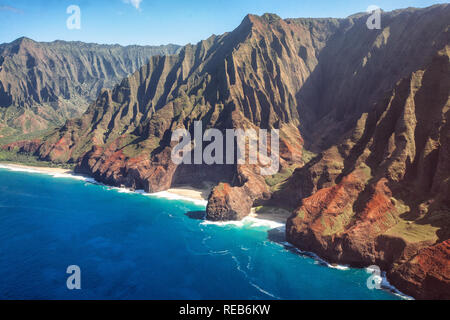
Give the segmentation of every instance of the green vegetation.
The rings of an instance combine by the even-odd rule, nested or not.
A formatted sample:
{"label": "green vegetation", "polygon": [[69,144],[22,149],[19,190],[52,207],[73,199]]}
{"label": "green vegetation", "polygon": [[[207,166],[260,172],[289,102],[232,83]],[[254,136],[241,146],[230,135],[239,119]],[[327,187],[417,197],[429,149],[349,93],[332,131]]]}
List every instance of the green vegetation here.
{"label": "green vegetation", "polygon": [[304,164],[306,164],[308,163],[318,155],[318,154],[315,153],[307,150],[305,149],[303,149],[302,152],[302,160]]}
{"label": "green vegetation", "polygon": [[284,184],[293,173],[294,171],[298,166],[299,165],[292,165],[292,166],[285,168],[281,169],[277,174],[270,176],[266,177],[265,180],[266,183],[270,188],[272,192],[280,190]]}
{"label": "green vegetation", "polygon": [[297,217],[303,220],[305,217],[305,213],[301,208],[299,211],[298,209],[297,216]]}
{"label": "green vegetation", "polygon": [[281,19],[278,15],[270,13],[266,13],[261,16],[261,18],[262,18],[269,23],[271,23],[281,20]]}
{"label": "green vegetation", "polygon": [[81,157],[82,155],[86,153],[92,149],[92,138],[92,134],[89,134],[85,140],[83,141],[73,150],[71,155],[72,159],[76,159]]}
{"label": "green vegetation", "polygon": [[385,234],[401,238],[408,242],[413,243],[424,241],[438,241],[437,231],[441,228],[428,224],[419,224],[415,222],[403,220],[400,220],[395,226],[388,230]]}
{"label": "green vegetation", "polygon": [[139,137],[131,135],[126,139],[127,142],[123,148],[122,147],[122,151],[126,157],[130,158],[134,158],[140,155],[144,150],[149,154],[160,145],[160,139],[156,137],[151,137],[148,139],[140,143],[136,143],[139,139]]}
{"label": "green vegetation", "polygon": [[392,203],[395,205],[398,216],[397,223],[384,234],[402,238],[407,242],[414,243],[424,241],[438,241],[437,231],[440,230],[441,220],[444,224],[443,215],[439,211],[430,216],[428,216],[426,220],[422,222],[418,221],[410,221],[402,218],[404,214],[408,213],[410,211],[410,207],[401,200],[393,198],[391,198]]}
{"label": "green vegetation", "polygon": [[4,129],[0,131],[0,136],[4,136],[5,137],[0,137],[0,145],[3,145],[11,143],[18,141],[29,140],[40,138],[41,138],[47,135],[55,129],[55,127],[52,127],[48,129],[35,131],[31,133],[27,134],[19,133],[19,131],[11,128],[9,127],[5,127]]}
{"label": "green vegetation", "polygon": [[0,150],[0,162],[5,163],[13,163],[25,165],[29,166],[44,167],[56,168],[71,169],[75,168],[73,164],[64,164],[56,163],[48,161],[41,161],[37,159],[37,157],[30,155],[22,153],[14,152],[15,151],[10,152],[8,151]]}
{"label": "green vegetation", "polygon": [[225,187],[224,188],[225,184],[223,182],[219,183],[216,187],[216,191],[219,192],[223,192]]}
{"label": "green vegetation", "polygon": [[329,235],[338,234],[343,231],[344,231],[346,226],[347,226],[354,216],[354,213],[351,202],[343,209],[342,213],[334,216],[332,215],[327,215],[327,220],[325,220],[324,215],[321,215],[320,220],[324,228],[323,234],[327,236]]}
{"label": "green vegetation", "polygon": [[254,207],[253,209],[255,213],[259,215],[259,217],[263,218],[264,219],[265,217],[279,221],[284,223],[292,214],[293,209],[291,208],[287,208],[275,207],[263,205],[263,206]]}
{"label": "green vegetation", "polygon": [[255,212],[259,214],[275,214],[279,215],[283,214],[289,216],[291,215],[292,208],[289,208],[289,210],[285,208],[263,205],[261,206],[254,207]]}

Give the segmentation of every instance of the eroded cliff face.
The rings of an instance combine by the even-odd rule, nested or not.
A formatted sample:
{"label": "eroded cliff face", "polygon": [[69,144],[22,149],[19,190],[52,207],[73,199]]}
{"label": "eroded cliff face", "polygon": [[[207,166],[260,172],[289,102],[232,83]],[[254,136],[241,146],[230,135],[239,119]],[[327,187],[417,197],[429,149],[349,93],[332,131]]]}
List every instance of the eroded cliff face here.
{"label": "eroded cliff face", "polygon": [[[177,169],[169,157],[171,149],[170,135],[176,128],[183,128],[192,131],[194,121],[201,120],[205,128],[280,129],[281,168],[287,169],[304,164],[303,149],[304,144],[316,151],[331,143],[337,143],[342,135],[351,128],[360,116],[372,108],[371,102],[394,86],[397,81],[431,61],[432,54],[448,40],[446,20],[450,10],[446,5],[419,10],[408,10],[383,14],[384,30],[369,30],[365,25],[366,17],[354,17],[346,19],[284,19],[268,14],[261,17],[248,15],[234,32],[210,38],[197,44],[184,47],[178,55],[153,57],[150,62],[113,89],[102,91],[97,100],[80,119],[67,122],[63,128],[46,138],[38,153],[40,157],[47,160],[79,163],[78,170],[91,174],[104,182],[144,188],[152,192],[166,189],[176,183]],[[225,166],[223,175],[215,175],[213,181],[226,183],[239,190],[219,201],[224,212],[223,219],[232,219],[236,210],[231,203],[246,203],[269,199],[273,190],[280,186],[268,186],[253,166]],[[195,178],[195,171],[184,168],[184,173]],[[305,191],[300,189],[296,198],[302,198]],[[421,48],[411,47],[410,43],[419,43]],[[246,209],[239,217],[249,213]],[[418,19],[424,22],[416,25]],[[402,32],[411,29],[410,33]]]}
{"label": "eroded cliff face", "polygon": [[[312,251],[331,261],[359,266],[378,265],[385,270],[390,270],[388,274],[401,291],[422,298],[450,298],[450,265],[448,245],[450,234],[450,176],[449,163],[450,69],[449,58],[450,48],[446,45],[427,67],[398,82],[393,91],[370,112],[363,114],[356,126],[341,143],[325,151],[309,165],[297,170],[290,179],[291,193],[296,186],[301,190],[303,199],[287,223],[287,239],[301,249]],[[412,275],[413,270],[419,270],[418,275]]]}
{"label": "eroded cliff face", "polygon": [[135,71],[148,62],[149,57],[158,54],[174,54],[180,47],[173,45],[156,47],[134,46],[122,47],[118,45],[103,45],[58,41],[50,43],[37,42],[27,38],[20,38],[13,42],[0,45],[0,135],[6,137],[16,134],[28,134],[45,129],[50,125],[61,125],[67,119],[81,116],[91,102],[95,100],[102,88],[111,88],[131,73]]}
{"label": "eroded cliff face", "polygon": [[449,275],[450,245],[450,241],[447,240],[431,246],[423,248],[414,256],[406,262],[395,266],[389,273],[389,278],[398,286],[403,290],[412,294],[418,299],[449,299],[449,284],[450,279]]}
{"label": "eroded cliff face", "polygon": [[[78,170],[92,174],[103,182],[121,184],[131,187],[141,187],[150,192],[164,190],[177,183],[176,175],[177,167],[170,159],[171,134],[175,129],[182,128],[192,131],[194,121],[201,120],[206,128],[216,127],[221,130],[237,128],[247,129],[252,128],[279,129],[281,138],[282,166],[301,161],[302,139],[298,128],[299,120],[297,109],[296,93],[317,64],[316,47],[321,42],[312,40],[305,26],[286,22],[274,16],[257,17],[249,15],[235,31],[203,41],[195,46],[185,46],[177,56],[153,57],[150,62],[111,91],[105,89],[81,119],[69,122],[57,132],[46,139],[38,154],[45,159],[64,162],[68,161],[79,162]],[[245,190],[235,193],[252,204],[255,199],[269,196],[267,187],[257,170],[250,166],[241,165],[224,167],[223,173],[216,176],[214,181],[229,183],[232,187],[241,188],[247,186]],[[310,57],[304,60],[298,53],[300,46],[306,49]],[[194,166],[191,172],[185,167],[185,174],[196,175]],[[292,36],[298,33],[308,35],[301,38]],[[250,210],[240,213],[244,217]]]}
{"label": "eroded cliff face", "polygon": [[[42,141],[34,153],[43,160],[77,163],[76,171],[89,174],[102,182],[155,192],[165,190],[174,185],[209,180],[216,184],[208,200],[207,218],[213,220],[231,220],[244,218],[254,205],[272,205],[295,209],[286,229],[288,240],[301,249],[312,251],[329,260],[363,267],[375,263],[388,272],[389,278],[404,292],[420,298],[447,297],[448,283],[449,193],[449,81],[448,56],[450,5],[440,5],[422,9],[407,9],[382,14],[382,30],[369,30],[366,26],[367,16],[358,15],[347,19],[281,19],[275,15],[249,16],[232,32],[184,47],[177,55],[152,57],[148,63],[111,90],[104,90],[81,118],[69,121]],[[256,165],[175,165],[171,159],[171,133],[182,127],[193,133],[194,121],[202,121],[203,128],[232,129],[280,129],[280,173],[264,178]]]}

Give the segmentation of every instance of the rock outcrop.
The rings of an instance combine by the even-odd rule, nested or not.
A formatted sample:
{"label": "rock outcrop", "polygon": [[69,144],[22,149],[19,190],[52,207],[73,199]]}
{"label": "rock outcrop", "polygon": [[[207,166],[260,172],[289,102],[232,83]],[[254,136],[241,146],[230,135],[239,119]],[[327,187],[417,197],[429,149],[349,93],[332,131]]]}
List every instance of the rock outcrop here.
{"label": "rock outcrop", "polygon": [[412,258],[407,262],[393,268],[389,273],[389,278],[398,286],[407,292],[414,293],[415,297],[419,299],[449,299],[450,265],[449,267],[450,253],[450,239],[435,245],[423,248]]}
{"label": "rock outcrop", "polygon": [[[399,289],[408,294],[422,298],[450,298],[450,264],[448,248],[448,240],[450,236],[450,208],[449,204],[450,184],[449,120],[450,110],[450,65],[449,61],[450,47],[446,45],[426,68],[417,71],[399,82],[391,93],[370,112],[361,117],[356,127],[342,143],[327,150],[312,164],[297,170],[290,179],[290,187],[298,186],[303,197],[301,203],[287,223],[287,239],[303,250],[312,251],[333,262],[359,266],[378,265],[388,272],[389,277]],[[421,269],[416,275],[411,274]],[[328,165],[334,161],[333,167]],[[318,172],[317,167],[324,171]]]}
{"label": "rock outcrop", "polygon": [[42,143],[42,140],[38,139],[33,139],[35,140],[16,141],[18,142],[11,143],[7,145],[1,146],[0,149],[1,150],[12,152],[20,151],[20,152],[28,154],[33,154],[37,152]]}

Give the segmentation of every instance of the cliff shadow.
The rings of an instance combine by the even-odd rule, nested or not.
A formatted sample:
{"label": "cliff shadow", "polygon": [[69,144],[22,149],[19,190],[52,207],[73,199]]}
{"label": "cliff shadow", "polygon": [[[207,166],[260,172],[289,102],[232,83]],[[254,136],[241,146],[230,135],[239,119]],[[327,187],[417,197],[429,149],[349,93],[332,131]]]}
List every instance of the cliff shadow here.
{"label": "cliff shadow", "polygon": [[206,216],[206,211],[190,211],[184,214],[191,219],[196,220],[205,220]]}

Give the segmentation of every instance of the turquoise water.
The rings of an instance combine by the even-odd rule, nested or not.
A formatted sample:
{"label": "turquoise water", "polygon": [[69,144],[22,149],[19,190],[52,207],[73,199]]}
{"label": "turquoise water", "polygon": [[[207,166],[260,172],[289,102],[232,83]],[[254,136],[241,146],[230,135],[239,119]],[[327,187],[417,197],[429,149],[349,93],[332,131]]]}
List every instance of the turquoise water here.
{"label": "turquoise water", "polygon": [[[124,193],[107,187],[69,178],[56,178],[48,175],[23,172],[15,172],[0,168],[0,299],[399,299],[394,295],[382,290],[370,290],[365,286],[369,274],[364,270],[340,270],[323,266],[313,259],[288,250],[277,241],[279,234],[264,227],[205,224],[202,220],[194,219],[199,215],[186,213],[204,210],[204,206],[186,201],[162,199],[140,194]],[[78,265],[81,270],[81,290],[68,290],[66,286],[68,265]]]}

